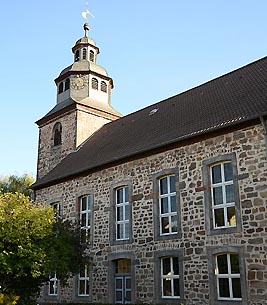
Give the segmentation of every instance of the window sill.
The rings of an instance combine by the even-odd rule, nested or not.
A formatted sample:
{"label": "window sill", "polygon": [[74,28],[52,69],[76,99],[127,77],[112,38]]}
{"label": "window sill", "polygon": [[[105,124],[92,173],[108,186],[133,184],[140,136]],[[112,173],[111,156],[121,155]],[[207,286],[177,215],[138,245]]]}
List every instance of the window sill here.
{"label": "window sill", "polygon": [[110,244],[113,245],[119,245],[130,244],[134,241],[130,238],[129,239],[117,240],[112,240]]}
{"label": "window sill", "polygon": [[160,235],[155,237],[155,240],[159,241],[162,240],[169,240],[178,239],[182,237],[182,233],[181,232],[177,232],[179,233],[164,235]]}
{"label": "window sill", "polygon": [[223,234],[240,233],[241,231],[241,227],[237,226],[233,227],[224,227],[220,228],[212,229],[207,232],[207,235],[219,235]]}

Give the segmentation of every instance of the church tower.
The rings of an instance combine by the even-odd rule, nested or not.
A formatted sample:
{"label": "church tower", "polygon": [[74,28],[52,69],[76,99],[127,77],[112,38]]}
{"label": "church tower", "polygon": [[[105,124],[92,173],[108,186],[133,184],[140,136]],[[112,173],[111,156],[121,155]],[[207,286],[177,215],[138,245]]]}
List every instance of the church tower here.
{"label": "church tower", "polygon": [[111,90],[113,87],[113,80],[108,75],[105,69],[96,63],[99,50],[94,41],[88,37],[89,26],[86,22],[84,25],[84,36],[76,42],[72,49],[74,57],[73,64],[64,69],[55,80],[57,88],[57,102],[55,107],[42,118],[36,122],[39,128],[38,162],[37,167],[37,178],[40,179],[56,166],[65,157],[74,150],[97,130],[105,124],[121,117],[119,113],[111,107],[110,102]]}

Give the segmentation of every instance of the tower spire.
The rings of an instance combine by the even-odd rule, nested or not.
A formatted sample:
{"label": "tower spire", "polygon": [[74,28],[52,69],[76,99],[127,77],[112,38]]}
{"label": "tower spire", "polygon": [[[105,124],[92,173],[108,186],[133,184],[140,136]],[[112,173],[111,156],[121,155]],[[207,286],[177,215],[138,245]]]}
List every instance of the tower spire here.
{"label": "tower spire", "polygon": [[90,29],[89,24],[90,23],[85,23],[83,27],[85,32],[85,37],[88,37],[88,33]]}

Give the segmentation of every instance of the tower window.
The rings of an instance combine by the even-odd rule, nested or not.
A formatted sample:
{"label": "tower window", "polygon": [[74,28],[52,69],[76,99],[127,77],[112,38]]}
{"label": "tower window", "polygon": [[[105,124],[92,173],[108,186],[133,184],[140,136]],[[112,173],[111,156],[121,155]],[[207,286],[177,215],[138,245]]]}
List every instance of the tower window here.
{"label": "tower window", "polygon": [[90,50],[90,61],[94,62],[95,60],[95,58],[94,51]]}
{"label": "tower window", "polygon": [[80,57],[80,50],[77,50],[75,53],[75,61],[79,61]]}
{"label": "tower window", "polygon": [[102,81],[101,82],[101,91],[103,92],[107,92],[107,86],[106,82]]}
{"label": "tower window", "polygon": [[55,124],[53,130],[53,142],[54,146],[57,146],[62,144],[62,127],[61,122],[60,124],[59,122]]}
{"label": "tower window", "polygon": [[69,89],[70,87],[70,80],[68,77],[65,81],[65,91]]}
{"label": "tower window", "polygon": [[58,89],[58,92],[59,94],[63,92],[64,85],[63,82],[60,82]]}
{"label": "tower window", "polygon": [[98,90],[98,80],[96,78],[92,78],[92,89]]}
{"label": "tower window", "polygon": [[87,52],[86,48],[83,48],[82,53],[82,59],[87,59]]}

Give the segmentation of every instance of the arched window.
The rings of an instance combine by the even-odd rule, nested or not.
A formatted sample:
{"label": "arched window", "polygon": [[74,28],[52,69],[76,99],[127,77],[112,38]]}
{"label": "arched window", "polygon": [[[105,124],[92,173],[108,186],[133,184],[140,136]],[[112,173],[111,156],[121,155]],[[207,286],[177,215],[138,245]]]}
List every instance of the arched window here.
{"label": "arched window", "polygon": [[94,62],[95,60],[95,58],[94,51],[90,50],[90,61]]}
{"label": "arched window", "polygon": [[65,91],[69,89],[70,87],[70,80],[68,77],[65,81]]}
{"label": "arched window", "polygon": [[92,89],[98,90],[98,80],[96,78],[92,78]]}
{"label": "arched window", "polygon": [[87,52],[86,48],[83,48],[82,53],[82,59],[87,59]]}
{"label": "arched window", "polygon": [[61,122],[60,124],[59,122],[55,124],[53,130],[53,142],[54,146],[57,146],[62,144],[62,127]]}
{"label": "arched window", "polygon": [[63,82],[60,82],[58,89],[58,92],[59,94],[63,92],[64,85]]}
{"label": "arched window", "polygon": [[102,81],[101,82],[101,87],[100,85],[101,89],[102,92],[107,92],[107,86],[106,82]]}
{"label": "arched window", "polygon": [[75,53],[75,61],[79,61],[80,57],[80,50],[77,50]]}

